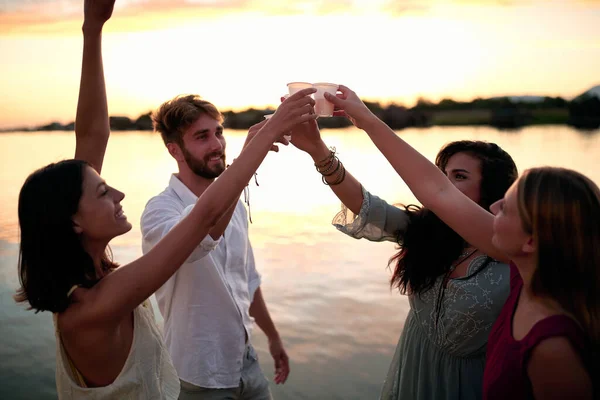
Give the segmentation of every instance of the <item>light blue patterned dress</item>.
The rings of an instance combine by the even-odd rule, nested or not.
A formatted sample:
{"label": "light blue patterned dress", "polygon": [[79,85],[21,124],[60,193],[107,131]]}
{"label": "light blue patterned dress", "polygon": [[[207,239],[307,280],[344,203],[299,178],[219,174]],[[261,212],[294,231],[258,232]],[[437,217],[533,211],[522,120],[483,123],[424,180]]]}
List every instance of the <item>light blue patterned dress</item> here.
{"label": "light blue patterned dress", "polygon": [[[510,274],[508,265],[492,260],[484,255],[471,260],[466,277],[450,279],[444,289],[442,285],[443,277],[438,278],[433,288],[418,296],[409,296],[410,309],[381,393],[380,399],[422,400],[427,399],[438,400],[449,399],[473,400],[481,399],[486,345],[489,332],[509,293]],[[396,241],[406,229],[409,223],[408,215],[402,209],[392,206],[363,189],[364,200],[359,215],[355,215],[344,206],[334,219],[333,224],[341,232],[358,239],[363,238],[373,241]]]}

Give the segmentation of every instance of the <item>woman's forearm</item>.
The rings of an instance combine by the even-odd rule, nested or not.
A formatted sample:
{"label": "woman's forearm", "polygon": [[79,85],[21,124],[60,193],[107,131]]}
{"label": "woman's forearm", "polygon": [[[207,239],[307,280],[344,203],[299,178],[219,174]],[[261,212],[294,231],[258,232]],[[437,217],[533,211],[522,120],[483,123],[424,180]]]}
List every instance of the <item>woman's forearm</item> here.
{"label": "woman's forearm", "polygon": [[486,254],[500,261],[509,262],[508,256],[497,250],[492,242],[493,232],[493,215],[458,190],[442,172],[431,162],[398,136],[384,122],[374,117],[360,123],[372,140],[421,203],[432,211],[450,227],[468,242]]}
{"label": "woman's forearm", "polygon": [[[338,184],[334,184],[338,175],[334,174],[324,177],[330,188],[343,204],[355,214],[359,214],[363,201],[362,185],[346,170],[344,180]],[[314,151],[309,154],[317,165],[329,157],[331,153],[323,141],[321,141]],[[334,160],[335,163],[339,162],[341,160]],[[337,164],[334,164],[332,169],[336,167]],[[341,168],[345,168],[342,163]]]}
{"label": "woman's forearm", "polygon": [[75,126],[76,140],[76,147],[75,158],[87,161],[100,173],[110,132],[110,128],[102,56],[102,26],[84,26],[83,31],[84,44],[83,49],[82,68]]}
{"label": "woman's forearm", "polygon": [[403,140],[380,119],[373,117],[367,122],[363,124],[365,130],[373,142],[408,186],[419,201],[426,207],[434,209],[436,203],[443,195],[446,190],[454,188],[447,178],[434,164]]}

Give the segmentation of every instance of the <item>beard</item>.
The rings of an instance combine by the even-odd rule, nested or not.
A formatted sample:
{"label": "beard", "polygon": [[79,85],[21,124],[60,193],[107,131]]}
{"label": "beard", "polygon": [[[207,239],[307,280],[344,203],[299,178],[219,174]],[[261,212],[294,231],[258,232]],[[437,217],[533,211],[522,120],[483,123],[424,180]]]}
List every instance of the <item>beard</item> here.
{"label": "beard", "polygon": [[196,158],[184,147],[182,147],[184,158],[188,166],[196,175],[206,179],[214,179],[218,177],[225,169],[225,153],[222,154],[222,162],[212,167],[209,166],[209,162],[210,158],[222,153],[212,153],[205,156],[203,160]]}

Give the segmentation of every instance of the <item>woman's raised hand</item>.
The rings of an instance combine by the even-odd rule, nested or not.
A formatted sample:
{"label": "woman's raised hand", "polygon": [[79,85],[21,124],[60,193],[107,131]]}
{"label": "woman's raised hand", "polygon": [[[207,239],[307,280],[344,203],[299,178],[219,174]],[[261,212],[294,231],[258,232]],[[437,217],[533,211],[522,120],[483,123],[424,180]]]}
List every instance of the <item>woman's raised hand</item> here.
{"label": "woman's raised hand", "polygon": [[342,93],[335,95],[328,93],[324,93],[326,100],[327,100],[334,104],[336,110],[334,113],[335,116],[347,116],[355,126],[362,130],[366,121],[371,118],[376,118],[374,114],[370,111],[354,91],[343,85],[339,85],[338,91]]}
{"label": "woman's raised hand", "polygon": [[91,29],[101,29],[106,21],[111,17],[114,8],[115,0],[84,0],[84,28]]}

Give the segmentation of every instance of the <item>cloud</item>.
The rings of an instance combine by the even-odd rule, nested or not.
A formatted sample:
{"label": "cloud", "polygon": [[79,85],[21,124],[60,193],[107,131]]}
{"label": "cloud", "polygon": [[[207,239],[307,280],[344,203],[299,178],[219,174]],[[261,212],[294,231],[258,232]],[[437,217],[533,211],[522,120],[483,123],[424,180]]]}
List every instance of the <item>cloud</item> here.
{"label": "cloud", "polygon": [[15,13],[24,13],[29,12],[56,15],[62,15],[70,13],[77,9],[82,9],[82,1],[66,0],[5,0],[0,3],[0,14]]}
{"label": "cloud", "polygon": [[[319,15],[352,12],[355,3],[366,0],[295,0],[291,1],[271,0],[117,0],[114,14],[109,30],[128,31],[166,27],[172,26],[190,21],[248,13],[266,15]],[[3,0],[0,7],[0,35],[35,34],[78,34],[83,12],[83,0]]]}
{"label": "cloud", "polygon": [[[257,9],[265,5],[287,10],[301,9],[308,5],[311,8],[318,8],[324,4],[343,5],[352,4],[352,0],[337,0],[332,1],[318,0],[265,1],[237,0],[117,0],[115,4],[115,9],[160,9],[165,10],[177,8],[221,9],[246,10]],[[62,15],[69,14],[75,11],[79,12],[83,7],[83,0],[0,0],[0,14],[13,13],[20,13],[31,12],[50,15]]]}
{"label": "cloud", "polygon": [[[349,12],[364,4],[368,4],[369,0],[225,0],[116,0],[115,9],[128,10],[142,10],[155,9],[168,10],[186,8],[215,10],[216,9],[233,12],[242,11],[262,12],[277,14],[296,14],[304,12],[323,12],[340,11]],[[80,13],[83,7],[81,0],[0,0],[0,15],[12,13],[18,14],[31,13],[39,14],[47,17],[66,16]],[[399,4],[399,7],[408,9],[419,8],[420,1],[412,0],[370,0],[378,3]],[[424,0],[425,3],[438,2],[442,0]]]}
{"label": "cloud", "polygon": [[[314,9],[330,8],[337,9],[348,9],[358,3],[367,3],[369,0],[281,0],[277,1],[245,0],[116,0],[116,8],[145,7],[157,8],[188,7],[232,9],[257,9],[264,5],[268,5],[282,9],[294,10],[307,8]],[[499,5],[510,6],[532,3],[578,3],[588,5],[592,4],[600,5],[600,0],[469,0],[387,0],[383,1],[373,0],[377,3],[387,3],[387,7],[402,10],[411,10],[440,5],[488,5],[495,6]],[[38,12],[54,14],[67,13],[82,9],[83,0],[0,0],[0,14],[11,12]]]}
{"label": "cloud", "polygon": [[[250,0],[117,0],[115,4],[115,10],[109,29],[115,31],[127,31],[156,28],[166,24],[175,24],[174,19],[184,21],[194,18],[208,18],[249,8]],[[79,34],[83,16],[83,0],[4,0],[0,5],[0,35],[37,34]]]}
{"label": "cloud", "polygon": [[[367,12],[376,12],[393,16],[426,13],[435,7],[492,6],[509,7],[526,4],[547,4],[554,3],[571,4],[569,0],[375,0],[213,0],[116,0],[115,20],[120,19],[120,23],[110,22],[113,30],[126,30],[155,29],[197,19],[227,16],[246,13],[277,16],[284,15],[314,15],[347,14],[362,15]],[[0,0],[0,35],[32,33],[32,34],[67,33],[72,34],[80,30],[83,8],[83,0]],[[600,5],[600,0],[576,0],[581,7],[594,7]]]}

